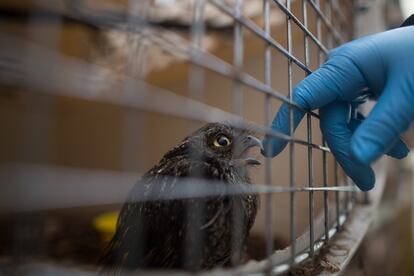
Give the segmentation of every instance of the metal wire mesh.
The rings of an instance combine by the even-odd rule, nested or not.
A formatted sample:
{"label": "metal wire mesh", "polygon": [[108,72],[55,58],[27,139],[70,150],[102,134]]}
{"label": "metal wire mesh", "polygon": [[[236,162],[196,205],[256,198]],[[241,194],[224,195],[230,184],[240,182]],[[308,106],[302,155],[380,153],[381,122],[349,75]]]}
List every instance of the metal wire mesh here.
{"label": "metal wire mesh", "polygon": [[[265,195],[265,230],[267,263],[265,267],[266,272],[280,273],[314,255],[340,228],[357,197],[351,180],[346,177],[340,180],[341,170],[335,161],[330,169],[331,153],[324,140],[316,141],[314,124],[319,118],[317,112],[304,110],[293,101],[294,76],[299,69],[305,77],[324,62],[330,49],[351,39],[353,28],[353,1],[317,0],[287,1],[207,0],[189,1],[192,11],[191,16],[177,21],[171,19],[164,21],[156,19],[151,11],[154,1],[128,1],[125,6],[110,5],[97,8],[86,1],[63,1],[58,4],[45,1],[35,1],[36,9],[23,15],[29,20],[28,29],[32,31],[30,23],[46,19],[54,22],[56,33],[49,33],[46,47],[9,32],[0,32],[1,56],[0,81],[3,86],[17,87],[31,92],[44,93],[112,104],[123,107],[171,115],[194,121],[211,122],[224,121],[238,127],[247,127],[263,135],[268,135],[289,141],[289,186],[281,185],[272,177],[274,168],[270,159],[265,160],[264,185],[256,184],[251,185],[254,192]],[[105,30],[117,30],[127,35],[127,68],[124,73],[118,74],[109,69],[60,52],[56,48],[56,41],[59,35],[59,26],[68,20]],[[181,95],[152,85],[145,77],[148,66],[146,58],[150,47],[157,47],[178,59],[191,63],[188,72],[188,95]],[[277,255],[273,243],[274,230],[272,221],[278,211],[272,208],[274,194],[289,194],[290,230],[289,254]],[[227,111],[206,103],[204,87],[207,73],[213,73],[233,82],[233,111]],[[245,33],[263,42],[263,76],[258,78],[244,69]],[[210,52],[203,39],[210,29],[216,29],[226,32],[231,28],[233,58],[229,61]],[[288,136],[268,128],[273,117],[272,101],[289,103],[291,132]],[[264,96],[263,109],[256,112],[264,112],[264,120],[262,124],[246,119],[244,113],[247,89]],[[235,190],[213,190],[210,182],[194,191],[184,181],[183,187],[174,194],[169,194],[170,198],[184,198],[188,196],[207,196],[216,193],[235,194]],[[308,193],[308,218],[309,224],[307,234],[298,237],[297,224],[298,213],[297,208],[297,193]],[[275,77],[272,70],[276,55],[287,63],[287,91],[276,90],[273,84]],[[285,38],[282,43],[272,35],[271,12],[276,10],[285,17]],[[306,138],[297,137],[293,131],[293,109],[299,109],[306,112]],[[323,212],[319,215],[323,222],[323,235],[316,234],[316,217],[315,196],[319,193],[323,195]],[[307,186],[302,186],[297,181],[297,158],[307,159]],[[229,24],[224,22],[222,26],[206,15],[212,8],[228,18]],[[246,13],[245,6],[253,2],[260,3],[259,19]],[[4,6],[0,12],[3,20],[14,20],[18,14]],[[307,156],[297,156],[296,151],[298,146],[307,147]],[[188,36],[177,35],[174,28],[188,28]],[[315,168],[321,168],[323,177],[321,181],[315,181]],[[5,200],[2,204],[7,208],[15,208],[14,201]],[[315,154],[322,154],[322,164],[314,164]],[[303,45],[297,48],[297,36],[303,36]],[[21,209],[32,210],[38,207],[28,204]],[[333,195],[333,206],[329,204],[329,195]],[[307,242],[303,243],[303,237],[308,238]],[[109,187],[106,194],[114,190]]]}

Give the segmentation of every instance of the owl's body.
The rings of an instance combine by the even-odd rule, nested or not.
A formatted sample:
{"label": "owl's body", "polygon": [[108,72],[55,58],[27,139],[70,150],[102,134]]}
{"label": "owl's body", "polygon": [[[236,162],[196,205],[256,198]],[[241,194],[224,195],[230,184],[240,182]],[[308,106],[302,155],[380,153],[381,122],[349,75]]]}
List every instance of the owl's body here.
{"label": "owl's body", "polygon": [[[117,268],[188,269],[207,269],[219,266],[227,266],[241,262],[248,233],[254,222],[258,205],[257,196],[251,193],[234,196],[224,194],[205,197],[188,197],[184,199],[167,199],[155,200],[165,194],[173,194],[182,179],[191,177],[192,185],[199,185],[195,179],[219,181],[226,185],[244,185],[250,181],[246,167],[250,163],[256,164],[249,159],[238,159],[232,158],[237,149],[233,147],[234,153],[225,153],[223,149],[203,150],[212,143],[217,135],[231,135],[241,135],[241,140],[250,137],[225,125],[210,124],[192,134],[180,144],[165,154],[161,161],[143,176],[133,189],[127,201],[122,208],[118,222],[117,229],[105,258],[106,263]],[[252,145],[239,149],[240,157]],[[144,189],[144,202],[141,196]],[[213,140],[207,140],[211,135]],[[237,146],[235,139],[233,146]],[[138,194],[141,200],[137,200]]]}

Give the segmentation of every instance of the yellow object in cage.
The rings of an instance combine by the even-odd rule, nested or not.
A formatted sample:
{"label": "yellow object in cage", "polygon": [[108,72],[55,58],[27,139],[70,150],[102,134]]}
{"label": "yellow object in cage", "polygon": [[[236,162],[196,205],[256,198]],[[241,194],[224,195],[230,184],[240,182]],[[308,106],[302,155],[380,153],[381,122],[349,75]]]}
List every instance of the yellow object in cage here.
{"label": "yellow object in cage", "polygon": [[116,229],[117,220],[118,220],[119,213],[118,211],[114,211],[112,212],[107,212],[99,215],[94,218],[93,223],[94,228],[100,233],[102,241],[106,243],[107,242],[109,242],[115,233]]}

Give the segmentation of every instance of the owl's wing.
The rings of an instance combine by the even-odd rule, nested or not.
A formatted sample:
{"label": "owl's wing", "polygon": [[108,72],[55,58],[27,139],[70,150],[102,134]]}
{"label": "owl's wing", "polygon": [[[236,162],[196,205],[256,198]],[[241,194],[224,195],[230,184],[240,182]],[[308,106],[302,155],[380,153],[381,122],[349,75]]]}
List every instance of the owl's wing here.
{"label": "owl's wing", "polygon": [[[164,161],[144,175],[133,188],[121,210],[118,220],[116,232],[103,259],[103,263],[109,265],[117,267],[173,267],[182,261],[180,255],[175,253],[184,251],[183,246],[189,228],[194,227],[187,222],[197,221],[196,205],[193,199],[155,200],[170,192],[174,192],[175,185],[179,185],[180,178],[191,175],[196,171],[203,171],[202,165],[191,164],[185,159],[172,158]],[[205,224],[207,219],[200,216],[200,225]]]}

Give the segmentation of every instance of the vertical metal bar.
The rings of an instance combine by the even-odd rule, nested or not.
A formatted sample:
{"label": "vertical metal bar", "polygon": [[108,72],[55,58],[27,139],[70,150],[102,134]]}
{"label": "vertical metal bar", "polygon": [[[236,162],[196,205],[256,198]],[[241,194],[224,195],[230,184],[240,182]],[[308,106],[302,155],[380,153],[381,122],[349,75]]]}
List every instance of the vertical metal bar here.
{"label": "vertical metal bar", "polygon": [[[126,66],[124,73],[128,76],[122,84],[122,93],[128,94],[132,90],[136,90],[133,78],[144,78],[145,74],[145,66],[147,47],[145,44],[145,21],[141,22],[137,23],[134,19],[138,13],[144,20],[147,18],[147,13],[149,4],[149,0],[137,2],[138,1],[129,0],[127,12],[127,32],[126,36],[127,44],[125,60]],[[122,111],[121,131],[122,129],[122,168],[126,170],[134,170],[135,166],[142,165],[145,159],[145,151],[139,149],[144,147],[145,139],[141,132],[146,128],[146,115],[142,114],[138,117],[136,111],[132,109],[126,109]],[[147,237],[146,233],[142,232],[137,238],[137,243],[141,245]],[[144,252],[140,246],[135,254],[137,259],[143,259]],[[137,152],[143,152],[138,155]],[[141,218],[137,216],[138,221]]]}
{"label": "vertical metal bar", "polygon": [[[340,226],[340,212],[339,195],[339,191],[335,191],[335,198],[336,216],[336,222],[337,230],[339,230]],[[335,187],[339,187],[338,170],[338,164],[336,160],[334,160],[334,177]]]}
{"label": "vertical metal bar", "polygon": [[[309,253],[312,257],[314,253],[314,192],[309,190],[308,199],[309,204],[308,209],[309,227],[310,247]],[[308,186],[313,188],[313,155],[312,148],[309,144],[308,149]],[[309,56],[309,46],[308,35],[304,32],[304,52],[305,64],[308,68],[310,63]],[[310,113],[307,113],[307,141],[310,145],[312,142],[312,118]],[[303,23],[306,29],[308,29],[308,21],[307,0],[303,0],[302,3],[303,19]]]}
{"label": "vertical metal bar", "polygon": [[[351,39],[353,38],[355,31],[354,26],[355,28],[354,23],[356,18],[356,14],[352,12],[353,10],[354,4],[354,0],[350,0],[352,1],[349,1],[348,13],[350,16],[351,20],[349,28],[350,29],[348,38]],[[358,194],[356,186],[354,182],[352,180],[352,183],[354,190],[352,194],[353,196],[353,204],[355,204],[357,200]],[[357,116],[356,114],[355,116]]]}
{"label": "vertical metal bar", "polygon": [[[350,193],[351,192],[347,191],[345,193],[344,207],[344,211],[347,216],[349,212],[350,197]],[[350,185],[350,180],[348,176],[347,176],[343,170],[344,180],[344,184],[342,184],[346,187],[349,187]]]}
{"label": "vertical metal bar", "polygon": [[[324,240],[326,244],[327,243],[329,239],[329,220],[328,199],[328,191],[324,191],[323,194],[324,214],[324,220],[325,236]],[[323,185],[324,187],[328,187],[328,172],[327,159],[327,155],[325,151],[322,152],[323,172]],[[326,146],[326,143],[324,139],[323,142],[323,146]]]}
{"label": "vertical metal bar", "polygon": [[[332,21],[332,8],[333,10],[332,4],[332,0],[327,0],[326,7],[326,16],[331,23],[333,28],[335,28]],[[327,40],[328,48],[328,49],[332,49],[333,47],[333,37],[332,30],[328,28],[327,33],[328,42]]]}
{"label": "vertical metal bar", "polygon": [[[243,26],[238,20],[234,20],[234,39],[233,43],[234,51],[234,65],[239,72],[243,71],[243,59],[244,49]],[[239,79],[236,79],[234,85],[234,103],[235,113],[241,117],[243,117],[244,103],[244,97],[243,86]],[[232,212],[233,221],[241,223],[234,223],[232,239],[233,248],[237,250],[237,248],[239,241],[239,237],[238,233],[240,232],[238,225],[245,225],[241,220],[245,218],[238,212]],[[236,18],[242,17],[243,0],[236,0],[234,8],[234,13]],[[241,260],[241,256],[237,256],[233,254],[232,260],[233,264],[239,264]]]}
{"label": "vertical metal bar", "polygon": [[[329,239],[329,221],[328,198],[328,191],[324,191],[323,194],[324,217],[324,225],[325,235],[324,242],[327,243]],[[328,172],[327,155],[327,151],[322,151],[323,181],[323,186],[326,187],[328,186]],[[322,42],[322,31],[321,18],[318,13],[316,19],[317,35],[317,39]],[[321,50],[318,48],[318,67],[322,66],[324,56]],[[321,9],[320,0],[316,0],[315,2],[320,11]],[[322,143],[326,148],[326,142],[323,136],[322,139]],[[328,29],[328,33],[332,31]]]}
{"label": "vertical metal bar", "polygon": [[[191,28],[191,59],[195,59],[197,54],[198,54],[198,50],[202,49],[202,39],[205,32],[204,12],[206,1],[204,0],[196,0],[193,10],[193,16]],[[204,74],[204,70],[201,66],[196,66],[192,64],[191,66],[190,75],[188,82],[188,86],[190,95],[194,98],[201,101],[203,100]]]}
{"label": "vertical metal bar", "polygon": [[[309,56],[309,45],[308,36],[305,32],[304,34],[304,54],[305,64],[308,68],[310,63]],[[302,2],[303,18],[303,23],[306,29],[308,29],[308,17],[307,4],[307,0],[303,0]]]}
{"label": "vertical metal bar", "polygon": [[[291,212],[290,223],[290,232],[291,254],[291,262],[292,266],[295,262],[296,252],[296,195],[295,191],[291,191],[290,196],[290,208]],[[296,183],[295,158],[295,143],[291,141],[289,144],[290,178],[290,187],[295,189]],[[288,53],[292,56],[292,27],[291,18],[287,15],[286,19],[287,21],[287,39]],[[288,63],[288,85],[289,99],[293,101],[293,87],[292,80],[293,82],[292,69],[292,62],[289,58]],[[292,138],[294,135],[294,107],[290,105],[289,108],[290,132],[289,134]],[[286,7],[290,12],[291,6],[291,0],[286,0]]]}
{"label": "vertical metal bar", "polygon": [[[132,78],[126,78],[126,80],[123,84],[123,93],[135,89],[134,85],[133,78],[138,78],[143,79],[145,76],[145,70],[147,47],[144,42],[145,38],[145,23],[139,22],[140,23],[134,22],[134,19],[138,13],[145,21],[147,16],[148,4],[149,6],[148,0],[138,2],[136,1],[128,0],[127,19],[127,53],[125,61],[126,65],[126,70],[124,73]],[[128,109],[123,111],[122,126],[122,167],[126,170],[135,170],[133,169],[140,166],[145,159],[145,151],[140,151],[140,149],[144,144],[144,135],[142,135],[142,129],[145,129],[145,115],[140,115],[139,118],[136,117],[137,111]],[[141,152],[143,154],[137,154],[137,152]]]}
{"label": "vertical metal bar", "polygon": [[[242,70],[243,66],[243,53],[244,49],[243,36],[243,29],[241,24],[235,19],[234,36],[234,64],[237,69]],[[241,83],[237,80],[235,84],[234,99],[235,106],[234,106],[236,114],[241,116],[243,115],[244,97],[243,88]],[[235,13],[236,19],[242,15],[242,10],[243,0],[236,0],[235,7]]]}
{"label": "vertical metal bar", "polygon": [[[191,217],[192,225],[189,225],[184,243],[190,245],[185,247],[190,249],[185,251],[185,266],[191,270],[200,265],[199,261],[202,257],[204,248],[205,236],[199,231],[199,227],[203,222],[203,215],[206,210],[205,202],[202,198],[201,200],[193,201],[197,203],[187,205],[187,209],[191,208],[191,210],[187,210],[187,216]],[[205,12],[205,0],[198,0],[194,2],[191,29],[190,28],[191,41],[190,57],[193,61],[195,59],[198,52],[202,47],[202,39],[205,33],[204,10]],[[191,64],[188,81],[188,92],[190,97],[201,101],[203,100],[204,82],[205,82],[204,69]],[[190,154],[193,159],[200,159],[200,153],[196,151],[191,151]],[[197,171],[193,177],[200,177],[201,171]],[[193,126],[194,122],[191,122],[190,126]]]}
{"label": "vertical metal bar", "polygon": [[[309,231],[310,235],[309,234],[310,240],[310,256],[313,256],[314,252],[314,197],[314,193],[313,191],[309,191],[309,227],[310,227]],[[308,145],[308,184],[309,188],[314,186],[313,171],[313,158],[312,147]],[[307,117],[307,137],[308,143],[312,143],[312,131],[311,116],[308,112]]]}
{"label": "vertical metal bar", "polygon": [[149,6],[149,1],[147,0],[142,1],[138,2],[133,0],[128,0],[127,19],[127,29],[128,53],[127,57],[125,61],[127,63],[126,72],[128,76],[132,77],[145,78],[146,51],[145,38],[145,22],[137,22],[133,19],[138,15],[144,20],[146,20],[148,12]]}
{"label": "vertical metal bar", "polygon": [[352,188],[351,197],[351,206],[353,207],[357,200],[357,191],[356,186],[353,180],[351,178],[350,181],[351,184],[350,184]]}
{"label": "vertical metal bar", "polygon": [[[265,213],[266,217],[265,221],[266,225],[266,253],[268,257],[273,253],[273,241],[272,216],[273,218],[272,209],[272,194],[267,192],[266,197],[266,209]],[[265,45],[264,60],[264,81],[267,86],[271,87],[272,83],[271,78],[271,50],[270,46],[267,42]],[[269,0],[263,0],[263,10],[264,30],[267,36],[270,36],[270,5]],[[264,108],[265,124],[266,126],[270,125],[271,121],[271,97],[267,94],[265,98]],[[265,184],[271,186],[272,184],[272,175],[271,158],[265,158]],[[268,267],[271,267],[271,258],[269,258],[269,262]]]}
{"label": "vertical metal bar", "polygon": [[[340,226],[340,210],[339,195],[339,191],[335,191],[335,195],[336,223],[337,230],[339,230]],[[332,5],[332,0],[327,0],[325,7],[326,9],[326,16],[331,24],[332,22],[332,12],[333,8]],[[337,161],[335,159],[334,162],[334,183],[335,187],[339,187],[339,181],[338,170],[339,170]],[[328,28],[327,33],[327,37],[328,49],[332,49],[333,47],[333,37],[332,30]],[[334,27],[336,26],[331,25]]]}

